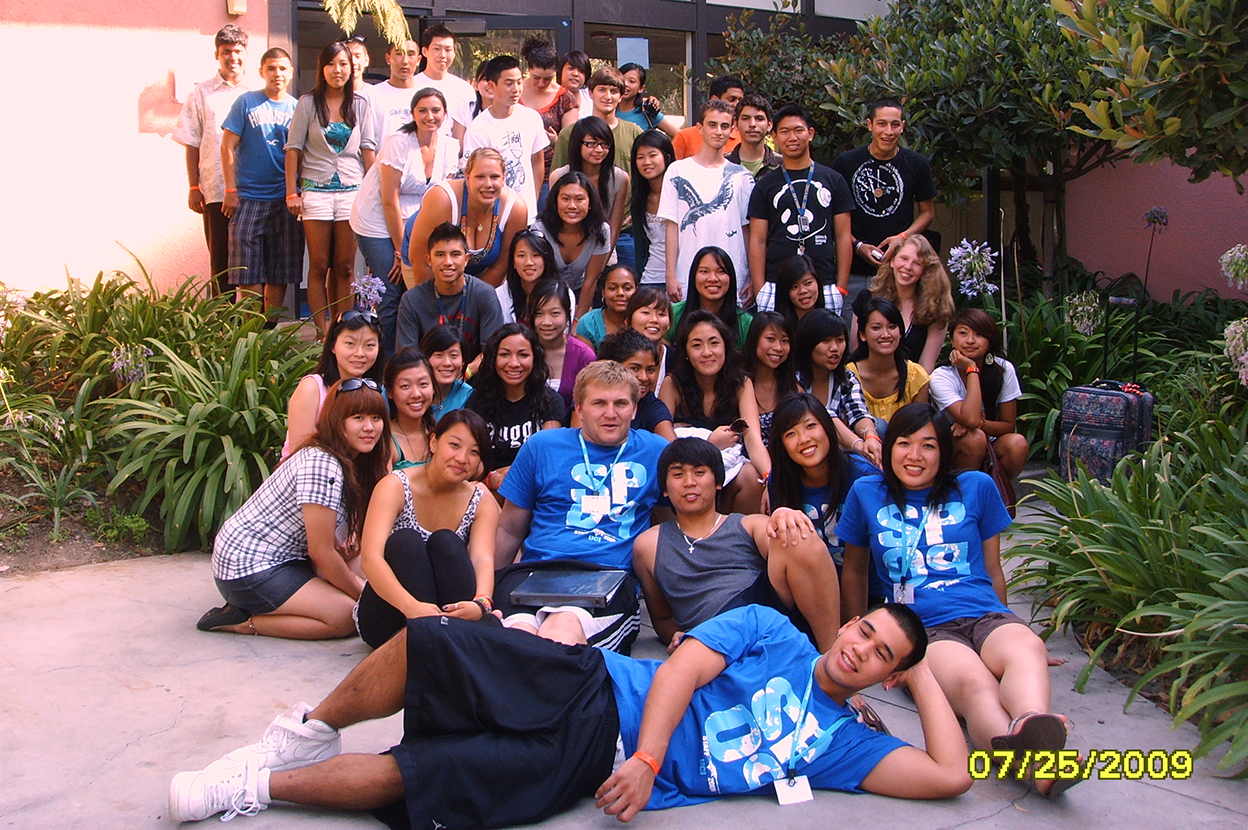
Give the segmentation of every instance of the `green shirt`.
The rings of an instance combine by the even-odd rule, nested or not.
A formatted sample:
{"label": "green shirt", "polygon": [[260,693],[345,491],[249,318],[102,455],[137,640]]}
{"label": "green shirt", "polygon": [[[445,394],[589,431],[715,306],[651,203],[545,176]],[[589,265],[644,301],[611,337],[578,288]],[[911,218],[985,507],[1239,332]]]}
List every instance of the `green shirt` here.
{"label": "green shirt", "polygon": [[[736,346],[739,351],[744,348],[746,338],[754,316],[747,312],[739,310],[737,318],[738,326],[738,338]],[[667,342],[674,342],[675,333],[683,316],[687,301],[682,301],[672,304],[671,311],[671,326],[666,336]]]}

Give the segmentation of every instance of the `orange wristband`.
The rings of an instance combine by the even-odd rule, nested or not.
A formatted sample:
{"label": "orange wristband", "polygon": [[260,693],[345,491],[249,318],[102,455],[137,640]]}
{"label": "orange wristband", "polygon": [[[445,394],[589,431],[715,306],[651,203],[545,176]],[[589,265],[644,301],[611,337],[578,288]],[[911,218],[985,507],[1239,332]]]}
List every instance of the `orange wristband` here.
{"label": "orange wristband", "polygon": [[640,760],[647,764],[653,771],[656,777],[659,773],[661,765],[652,755],[641,751],[636,751],[632,757]]}
{"label": "orange wristband", "polygon": [[901,239],[906,240],[908,237],[907,232],[903,231],[899,233],[899,235]]}
{"label": "orange wristband", "polygon": [[200,191],[201,187],[198,185],[191,185],[190,184],[189,189],[193,191]]}

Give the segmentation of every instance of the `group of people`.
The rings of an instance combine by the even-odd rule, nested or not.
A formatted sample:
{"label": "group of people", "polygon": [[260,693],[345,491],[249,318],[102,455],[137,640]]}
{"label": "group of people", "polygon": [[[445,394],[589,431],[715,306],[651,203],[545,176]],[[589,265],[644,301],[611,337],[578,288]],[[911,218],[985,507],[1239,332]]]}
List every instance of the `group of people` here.
{"label": "group of people", "polygon": [[[1045,645],[1008,607],[999,538],[1012,519],[986,464],[1017,476],[1029,449],[1015,428],[1020,387],[993,318],[978,309],[954,309],[947,273],[923,233],[934,195],[926,160],[898,145],[905,114],[895,100],[870,107],[871,143],[825,167],[810,160],[811,120],[801,106],[772,107],[733,78],[716,79],[698,124],[678,132],[645,95],[643,67],[591,68],[578,52],[558,61],[548,43],[528,42],[522,64],[508,55],[485,62],[470,99],[423,86],[410,97],[410,121],[385,138],[349,211],[353,222],[379,166],[378,251],[369,266],[393,288],[379,311],[344,310],[325,317],[321,360],[291,396],[283,461],[213,540],[213,575],[225,602],[198,620],[201,630],[297,638],[361,637],[374,650],[321,705],[278,718],[260,742],[172,781],[171,814],[183,820],[263,810],[273,799],[378,812],[393,826],[501,826],[537,821],[590,795],[617,817],[767,787],[812,786],[917,798],[951,797],[970,787],[961,717],[975,749],[1063,750],[1066,718],[1051,712]],[[384,131],[380,93],[351,98],[350,41],[319,67],[331,114],[301,152],[322,141],[361,148]],[[924,724],[925,751],[897,742],[857,692],[879,682],[909,688]],[[338,755],[341,727],[405,710],[404,741],[384,756]],[[533,601],[521,587],[536,575],[616,579],[595,601]],[[419,51],[445,84],[455,39],[431,26]],[[669,660],[632,661],[643,601]],[[416,44],[388,51],[392,85],[416,68]],[[302,186],[289,206],[345,203],[340,191]],[[466,150],[462,177],[432,178],[460,152]],[[341,160],[310,175],[343,184]],[[1042,795],[1059,795],[1071,781],[1033,781]],[[326,104],[312,96],[302,118],[321,118]],[[280,61],[266,60],[262,75],[280,76]]]}

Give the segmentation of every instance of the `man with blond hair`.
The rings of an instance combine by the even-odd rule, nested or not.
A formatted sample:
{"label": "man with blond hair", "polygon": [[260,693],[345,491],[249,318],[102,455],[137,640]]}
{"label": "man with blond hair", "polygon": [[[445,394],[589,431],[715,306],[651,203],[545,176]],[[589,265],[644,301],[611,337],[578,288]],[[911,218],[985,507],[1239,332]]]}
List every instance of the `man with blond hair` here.
{"label": "man with blond hair", "polygon": [[508,627],[518,627],[564,643],[586,643],[627,653],[640,627],[637,581],[630,574],[605,608],[584,608],[571,606],[513,607],[510,593],[534,571],[557,569],[593,570],[630,568],[633,539],[649,527],[650,512],[660,496],[655,461],[668,442],[656,434],[630,429],[641,391],[633,372],[615,361],[600,360],[587,365],[578,375],[572,396],[583,427],[539,431],[523,445],[498,491],[504,499],[496,541],[496,567],[506,570],[499,575],[494,597]]}

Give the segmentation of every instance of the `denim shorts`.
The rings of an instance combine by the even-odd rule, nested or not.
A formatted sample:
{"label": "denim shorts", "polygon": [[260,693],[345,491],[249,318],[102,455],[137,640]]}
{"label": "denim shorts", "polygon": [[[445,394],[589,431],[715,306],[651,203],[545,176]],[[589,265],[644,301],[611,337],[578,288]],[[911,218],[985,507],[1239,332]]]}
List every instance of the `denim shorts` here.
{"label": "denim shorts", "polygon": [[218,589],[227,603],[243,609],[254,615],[272,613],[287,601],[301,588],[316,576],[310,560],[296,559],[253,574],[229,580],[215,579]]}

